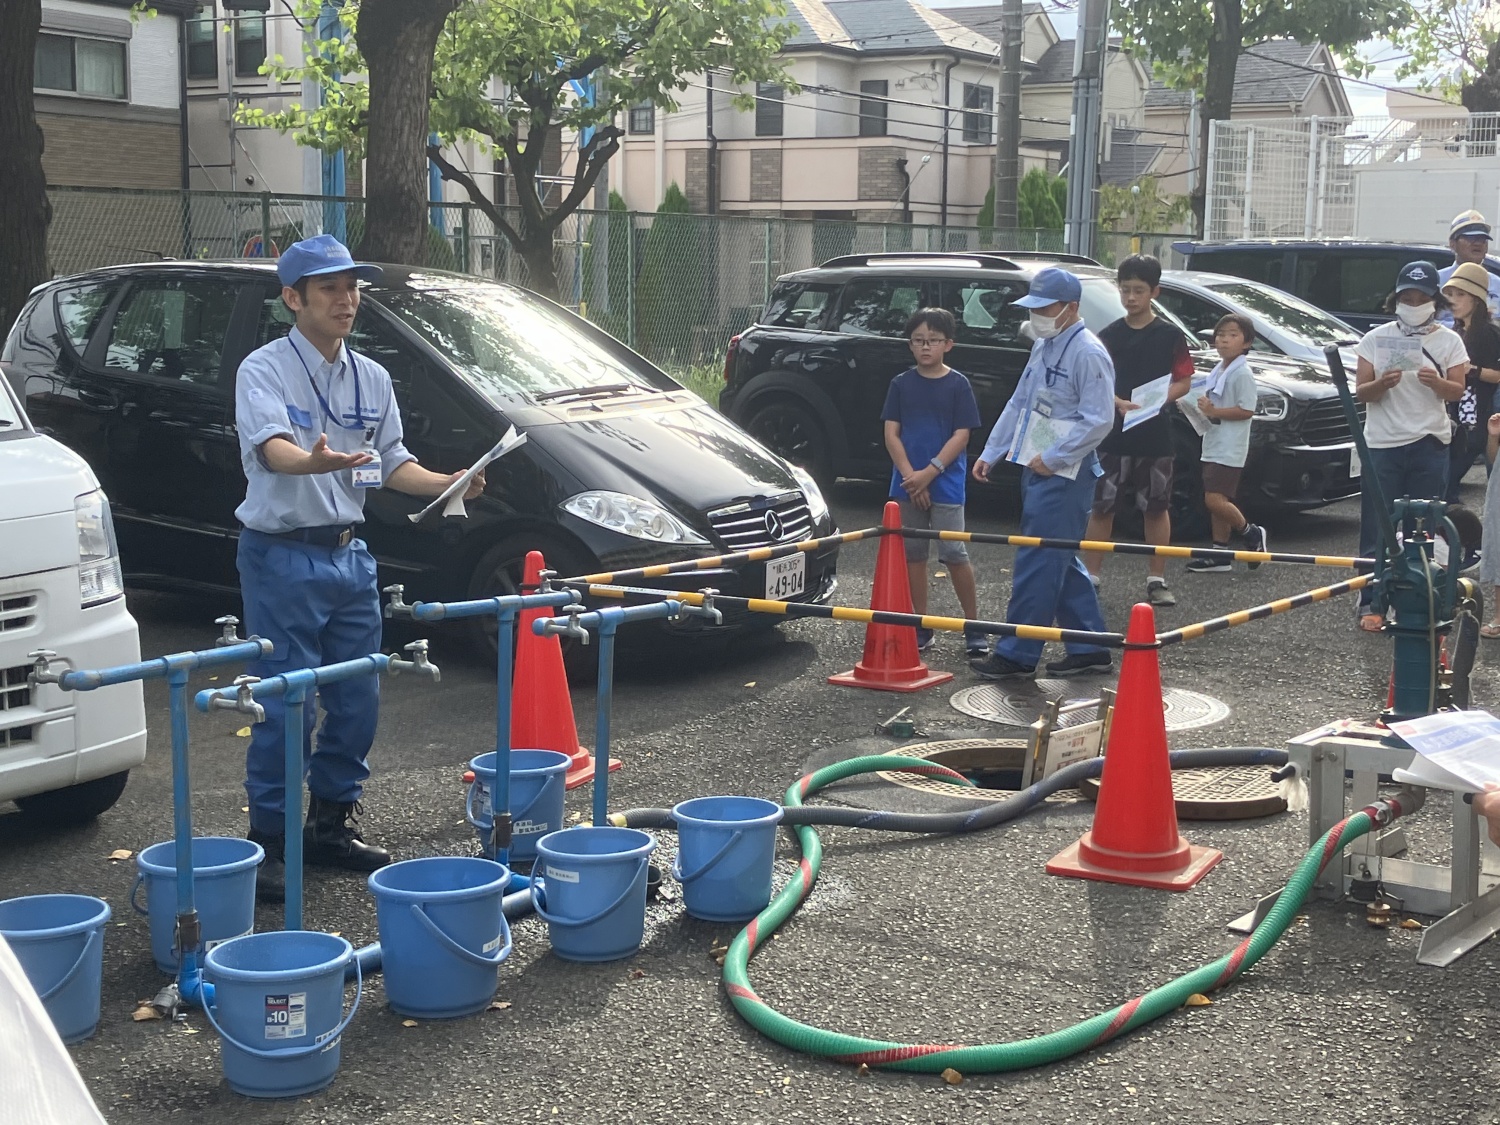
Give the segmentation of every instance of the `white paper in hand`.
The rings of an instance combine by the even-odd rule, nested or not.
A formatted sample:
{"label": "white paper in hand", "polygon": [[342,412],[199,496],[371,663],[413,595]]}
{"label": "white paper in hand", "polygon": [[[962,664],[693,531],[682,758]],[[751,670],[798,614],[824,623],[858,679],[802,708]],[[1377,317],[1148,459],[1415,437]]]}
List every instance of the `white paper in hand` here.
{"label": "white paper in hand", "polygon": [[1417,752],[1411,765],[1404,770],[1394,770],[1392,776],[1398,780],[1459,791],[1479,792],[1491,783],[1500,784],[1500,721],[1486,711],[1445,712],[1391,724],[1391,728]]}
{"label": "white paper in hand", "polygon": [[411,522],[418,523],[436,508],[442,506],[444,516],[467,517],[463,496],[474,477],[488,465],[526,442],[527,438],[524,433],[518,433],[513,425],[495,446],[482,456],[440,495],[420,511],[408,516]]}
{"label": "white paper in hand", "polygon": [[1137,405],[1137,409],[1125,413],[1122,420],[1122,432],[1130,430],[1136,426],[1158,416],[1165,405],[1170,391],[1172,376],[1168,374],[1138,386],[1131,394],[1131,401]]}

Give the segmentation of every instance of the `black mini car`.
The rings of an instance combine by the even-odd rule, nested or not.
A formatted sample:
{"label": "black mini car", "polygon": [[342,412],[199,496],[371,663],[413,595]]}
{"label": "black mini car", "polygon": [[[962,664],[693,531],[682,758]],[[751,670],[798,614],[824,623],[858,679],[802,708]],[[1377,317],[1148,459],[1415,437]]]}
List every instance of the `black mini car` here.
{"label": "black mini car", "polygon": [[[526,552],[541,549],[550,568],[568,576],[713,555],[831,534],[833,517],[810,475],[775,456],[657,368],[581,318],[525,290],[451,274],[387,265],[383,281],[365,288],[350,346],[385,366],[393,379],[410,450],[429,468],[446,473],[469,466],[513,424],[529,441],[487,469],[488,487],[463,520],[432,515],[416,526],[407,520],[425,501],[382,489],[368,497],[362,534],[380,564],[382,582],[405,584],[407,600],[461,600],[516,590]],[[272,263],[245,263],[169,262],[113,267],[49,282],[34,292],[0,351],[0,362],[38,428],[84,455],[113,502],[123,567],[134,584],[237,591],[235,509],[245,496],[233,407],[236,370],[248,352],[291,329]],[[709,585],[729,594],[828,601],[836,584],[836,547],[787,562],[702,571],[643,584],[695,590]],[[697,617],[676,627],[702,627]]]}
{"label": "black mini car", "polygon": [[[913,362],[902,328],[911,312],[921,307],[938,306],[954,313],[958,337],[947,362],[971,379],[984,424],[971,435],[970,456],[977,455],[1019,380],[1031,350],[1027,310],[1014,304],[1040,269],[1061,264],[1082,281],[1081,315],[1095,333],[1124,314],[1112,272],[1083,258],[1002,253],[895,253],[846,256],[779,278],[760,320],[729,343],[720,408],[774,451],[825,481],[841,476],[878,479],[891,472],[880,417],[889,382]],[[1314,508],[1359,493],[1359,468],[1347,422],[1327,369],[1289,358],[1257,355],[1252,361],[1259,392],[1240,498],[1257,512]],[[1178,463],[1174,508],[1185,532],[1201,523],[1198,438],[1184,418],[1174,429]],[[1163,307],[1157,313],[1185,332],[1200,370],[1209,371],[1218,358]]]}

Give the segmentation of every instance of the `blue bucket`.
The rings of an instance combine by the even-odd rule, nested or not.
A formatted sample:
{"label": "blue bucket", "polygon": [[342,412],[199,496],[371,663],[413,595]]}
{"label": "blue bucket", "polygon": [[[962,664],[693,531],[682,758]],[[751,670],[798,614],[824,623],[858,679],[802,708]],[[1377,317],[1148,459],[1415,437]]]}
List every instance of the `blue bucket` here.
{"label": "blue bucket", "polygon": [[[256,870],[264,857],[263,847],[249,840],[232,837],[194,837],[191,842],[195,908],[199,919],[204,949],[211,949],[220,942],[254,932]],[[137,877],[131,893],[131,903],[138,913],[148,916],[153,957],[160,971],[176,974],[178,961],[174,947],[177,908],[175,844],[169,841],[152,845],[137,855]],[[146,888],[146,905],[143,909],[138,900],[141,886]]]}
{"label": "blue bucket", "polygon": [[30,984],[38,994],[61,1039],[70,1045],[92,1037],[100,1020],[102,964],[104,930],[111,917],[111,907],[99,898],[70,894],[47,894],[0,900],[0,935],[10,945]]}
{"label": "blue bucket", "polygon": [[684,907],[693,917],[716,922],[746,921],[765,908],[771,899],[776,828],[784,813],[781,807],[768,800],[738,796],[709,796],[681,802],[671,810],[679,835],[679,853],[671,873],[683,886]]}
{"label": "blue bucket", "polygon": [[[563,824],[566,773],[570,764],[569,755],[550,750],[521,749],[510,751],[510,801],[512,812],[512,838],[508,857],[514,862],[535,860],[536,843],[542,836],[561,829]],[[491,796],[495,775],[495,751],[474,758],[468,765],[476,779],[469,786],[465,817],[474,828],[486,853],[490,852],[493,815]]]}
{"label": "blue bucket", "polygon": [[[555,953],[565,960],[585,962],[606,961],[630,956],[637,951],[643,939],[649,857],[657,845],[652,835],[639,830],[608,826],[579,826],[547,835],[537,842],[538,864],[533,870],[532,901],[536,913],[549,923],[549,937]],[[538,898],[538,876],[544,883],[545,906]]]}
{"label": "blue bucket", "polygon": [[466,857],[429,857],[393,863],[370,874],[368,885],[376,900],[386,994],[391,1008],[399,1014],[425,1018],[457,1018],[485,1010],[498,986],[498,968],[512,950],[510,930],[503,912],[503,898],[511,876],[506,866],[486,859]]}
{"label": "blue bucket", "polygon": [[[339,1066],[341,1036],[357,1011],[362,993],[362,980],[351,944],[341,937],[312,931],[276,931],[234,938],[214,947],[205,957],[204,977],[215,986],[213,1003],[204,1008],[221,1039],[222,1071],[231,1089],[250,1098],[287,1098],[315,1092],[331,1084]],[[345,969],[352,960],[356,963],[357,991],[352,1008],[342,1019]]]}

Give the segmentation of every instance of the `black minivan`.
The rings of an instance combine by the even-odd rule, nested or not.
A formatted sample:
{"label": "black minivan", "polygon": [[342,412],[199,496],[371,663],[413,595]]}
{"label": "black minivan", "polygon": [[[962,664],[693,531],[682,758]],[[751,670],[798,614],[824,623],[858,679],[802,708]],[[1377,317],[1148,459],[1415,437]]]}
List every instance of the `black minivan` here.
{"label": "black minivan", "polygon": [[[390,490],[377,490],[367,501],[363,534],[380,565],[382,583],[404,583],[408,600],[455,600],[515,591],[527,551],[541,549],[550,568],[569,576],[709,556],[831,534],[833,518],[812,476],[777,457],[646,360],[573,313],[523,289],[452,274],[386,265],[384,279],[365,288],[350,346],[382,364],[392,377],[409,447],[423,464],[441,473],[466,468],[514,424],[529,440],[487,470],[488,487],[463,520],[434,514],[415,526],[406,518],[425,502]],[[107,268],[50,282],[34,291],[0,352],[0,366],[19,392],[36,427],[84,455],[112,499],[123,568],[136,585],[237,591],[235,509],[245,496],[233,407],[236,370],[248,352],[291,329],[273,262],[157,262]],[[792,556],[799,564],[751,564],[641,584],[761,597],[773,581],[780,598],[826,602],[835,587],[837,548]]]}

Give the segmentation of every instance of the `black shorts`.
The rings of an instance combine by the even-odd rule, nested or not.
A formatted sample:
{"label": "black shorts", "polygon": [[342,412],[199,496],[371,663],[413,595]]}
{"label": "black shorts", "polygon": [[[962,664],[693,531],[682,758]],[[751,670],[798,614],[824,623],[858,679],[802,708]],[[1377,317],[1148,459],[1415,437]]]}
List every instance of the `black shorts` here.
{"label": "black shorts", "polygon": [[1102,451],[1099,456],[1103,474],[1097,481],[1092,511],[1095,515],[1113,515],[1122,512],[1131,500],[1135,508],[1146,513],[1165,512],[1170,508],[1174,462],[1173,456],[1153,457],[1124,456]]}

